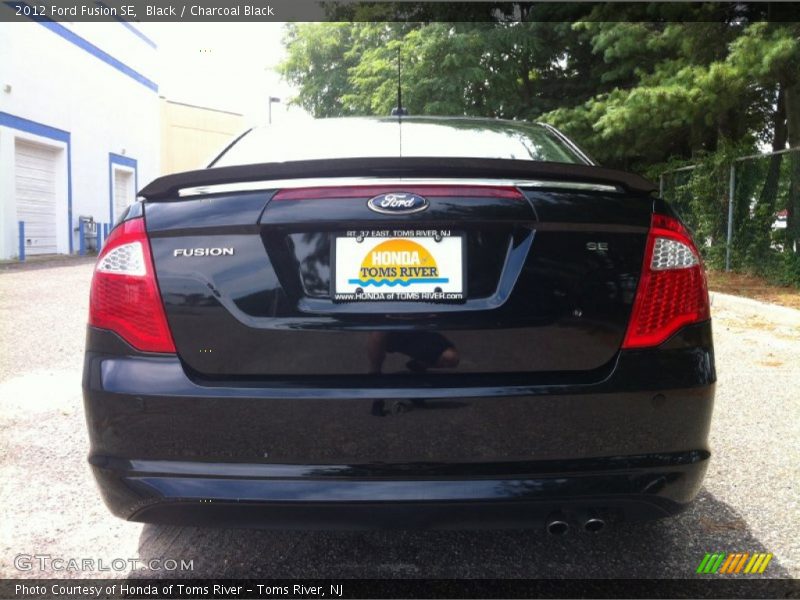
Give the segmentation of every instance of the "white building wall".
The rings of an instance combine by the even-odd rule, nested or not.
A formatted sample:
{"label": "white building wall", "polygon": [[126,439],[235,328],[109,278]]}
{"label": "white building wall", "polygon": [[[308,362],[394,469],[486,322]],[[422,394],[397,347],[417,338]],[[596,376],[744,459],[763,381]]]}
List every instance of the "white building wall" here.
{"label": "white building wall", "polygon": [[[78,234],[74,232],[80,215],[91,216],[100,223],[112,221],[110,153],[122,158],[116,162],[136,161],[136,179],[140,188],[160,173],[160,110],[156,79],[157,49],[120,22],[94,24],[84,23],[45,24],[31,23],[0,23],[0,258],[10,258],[19,254],[13,170],[16,138],[29,139],[61,148],[57,216],[58,252],[66,252],[78,250]],[[68,134],[68,142],[47,137],[53,127],[57,136]],[[67,220],[70,180],[71,184],[71,225]],[[24,131],[16,126],[25,119],[24,127],[34,131]]]}

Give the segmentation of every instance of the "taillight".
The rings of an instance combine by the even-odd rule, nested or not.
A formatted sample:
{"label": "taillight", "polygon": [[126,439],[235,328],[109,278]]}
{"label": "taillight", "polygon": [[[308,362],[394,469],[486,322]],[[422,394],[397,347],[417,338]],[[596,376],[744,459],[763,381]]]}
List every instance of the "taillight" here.
{"label": "taillight", "polygon": [[653,214],[647,242],[641,276],[623,348],[634,348],[659,345],[684,325],[710,319],[710,309],[705,275],[698,251],[686,229],[677,219],[665,215]]}
{"label": "taillight", "polygon": [[136,349],[149,352],[174,353],[175,348],[165,315],[156,280],[149,243],[142,218],[136,218],[123,222],[113,230],[97,260],[91,287],[89,317],[89,325],[114,331]]}

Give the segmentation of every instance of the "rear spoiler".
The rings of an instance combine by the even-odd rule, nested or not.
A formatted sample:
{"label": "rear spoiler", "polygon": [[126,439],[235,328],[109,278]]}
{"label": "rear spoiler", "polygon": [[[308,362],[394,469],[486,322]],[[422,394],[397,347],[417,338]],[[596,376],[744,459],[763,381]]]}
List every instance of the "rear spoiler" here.
{"label": "rear spoiler", "polygon": [[653,183],[640,176],[622,171],[590,165],[505,159],[418,157],[394,157],[390,158],[350,158],[269,163],[209,168],[167,175],[156,179],[142,189],[138,195],[149,201],[163,201],[178,200],[180,189],[239,183],[294,179],[350,177],[433,178],[461,178],[536,179],[619,185],[629,192],[650,193],[657,189]]}

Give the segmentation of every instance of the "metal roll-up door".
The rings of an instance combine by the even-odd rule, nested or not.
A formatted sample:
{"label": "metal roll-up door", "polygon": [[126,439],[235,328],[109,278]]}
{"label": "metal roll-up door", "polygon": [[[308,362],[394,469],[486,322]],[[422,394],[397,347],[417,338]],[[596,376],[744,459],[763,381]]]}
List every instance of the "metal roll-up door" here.
{"label": "metal roll-up door", "polygon": [[15,184],[17,219],[24,222],[24,241],[26,254],[32,255],[57,253],[56,226],[56,180],[59,149],[19,140],[15,144]]}

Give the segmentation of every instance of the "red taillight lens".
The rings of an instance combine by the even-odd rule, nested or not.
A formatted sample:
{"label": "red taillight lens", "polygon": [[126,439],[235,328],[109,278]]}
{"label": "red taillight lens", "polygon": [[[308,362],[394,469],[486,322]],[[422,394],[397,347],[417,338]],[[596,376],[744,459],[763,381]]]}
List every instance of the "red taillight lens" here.
{"label": "red taillight lens", "polygon": [[135,218],[120,224],[111,234],[98,258],[91,286],[89,318],[89,325],[114,331],[135,348],[142,351],[165,353],[175,353],[175,348],[167,322],[156,281],[150,247],[142,218]]}
{"label": "red taillight lens", "polygon": [[651,227],[647,242],[641,276],[628,329],[622,348],[635,348],[659,345],[684,325],[710,319],[710,309],[705,275],[698,251],[685,228],[676,218],[655,214],[652,218]]}

